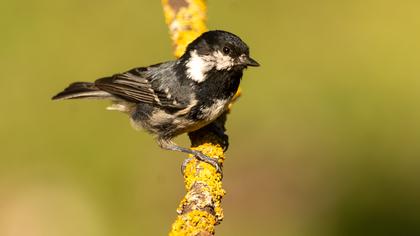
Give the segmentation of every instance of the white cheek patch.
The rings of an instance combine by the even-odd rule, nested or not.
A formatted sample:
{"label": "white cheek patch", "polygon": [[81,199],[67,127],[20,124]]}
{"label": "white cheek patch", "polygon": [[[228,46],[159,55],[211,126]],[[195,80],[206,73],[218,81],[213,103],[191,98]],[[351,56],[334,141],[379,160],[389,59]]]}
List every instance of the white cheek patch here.
{"label": "white cheek patch", "polygon": [[233,58],[227,55],[224,55],[221,51],[217,51],[213,53],[213,57],[215,60],[216,69],[219,70],[229,70],[235,65],[234,62]]}
{"label": "white cheek patch", "polygon": [[191,79],[199,83],[203,82],[206,78],[206,73],[210,71],[211,69],[216,68],[216,70],[230,70],[235,64],[234,60],[231,56],[225,55],[221,52],[217,51],[209,55],[203,55],[199,56],[195,50],[190,53],[190,57],[186,64],[187,70],[187,76]]}
{"label": "white cheek patch", "polygon": [[187,63],[186,62],[187,72],[187,76],[191,79],[199,83],[203,82],[205,80],[206,76],[205,76],[207,72],[211,70],[214,66],[215,62],[208,56],[199,56],[195,50],[190,53],[190,57]]}

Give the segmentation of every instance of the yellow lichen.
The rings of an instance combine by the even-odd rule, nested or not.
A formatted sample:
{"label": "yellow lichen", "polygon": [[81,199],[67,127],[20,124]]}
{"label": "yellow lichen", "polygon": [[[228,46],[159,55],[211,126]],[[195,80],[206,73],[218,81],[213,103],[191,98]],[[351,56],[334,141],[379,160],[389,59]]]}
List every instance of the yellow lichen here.
{"label": "yellow lichen", "polygon": [[205,1],[201,0],[180,0],[176,1],[172,0],[162,0],[163,7],[165,18],[166,23],[168,26],[170,31],[171,37],[174,47],[174,53],[176,57],[181,56],[184,52],[187,45],[196,38],[204,32],[207,31],[206,22],[206,6]]}
{"label": "yellow lichen", "polygon": [[184,235],[188,236],[203,235],[210,235],[214,234],[214,227],[216,223],[215,217],[207,212],[195,210],[183,215],[178,216],[174,224],[172,225],[172,229],[169,235],[172,236],[180,236]]}

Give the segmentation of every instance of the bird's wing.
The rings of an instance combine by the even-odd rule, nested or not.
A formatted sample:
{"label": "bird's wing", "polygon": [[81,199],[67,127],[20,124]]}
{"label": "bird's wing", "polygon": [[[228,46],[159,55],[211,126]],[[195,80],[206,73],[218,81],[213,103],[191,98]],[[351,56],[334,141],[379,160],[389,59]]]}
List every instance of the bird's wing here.
{"label": "bird's wing", "polygon": [[179,109],[185,108],[185,104],[176,100],[176,98],[170,96],[167,91],[162,91],[151,83],[151,78],[146,76],[144,72],[148,69],[146,68],[136,68],[121,74],[116,74],[112,76],[99,79],[95,81],[95,86],[99,88],[100,90],[105,91],[124,100],[136,103],[145,103],[157,105],[164,107]]}

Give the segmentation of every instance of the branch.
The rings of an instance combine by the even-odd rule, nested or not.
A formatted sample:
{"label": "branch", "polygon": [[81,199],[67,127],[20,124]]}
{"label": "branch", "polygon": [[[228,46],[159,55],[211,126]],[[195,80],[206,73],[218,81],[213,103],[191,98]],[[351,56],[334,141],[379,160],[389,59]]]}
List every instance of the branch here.
{"label": "branch", "polygon": [[174,53],[176,57],[180,57],[184,52],[188,44],[203,33],[207,31],[206,22],[206,5],[205,0],[162,0],[163,9],[165,17],[166,23],[169,28],[170,34],[174,47]]}
{"label": "branch", "polygon": [[[221,200],[226,191],[222,189],[221,175],[217,173],[215,168],[209,164],[192,159],[187,165],[184,172],[184,177],[185,187],[187,192],[177,209],[178,216],[172,226],[169,236],[186,235],[214,235],[214,231],[215,225],[219,224],[223,219],[223,211],[221,207]],[[207,30],[206,23],[206,5],[205,0],[162,0],[163,10],[173,44],[175,57],[179,57],[184,53],[185,49],[188,44]],[[199,130],[189,133],[193,149],[199,150],[208,156],[216,158],[221,166],[225,160],[224,153],[228,145],[228,137],[215,131],[216,129],[225,131],[225,126],[227,112],[211,124]]]}

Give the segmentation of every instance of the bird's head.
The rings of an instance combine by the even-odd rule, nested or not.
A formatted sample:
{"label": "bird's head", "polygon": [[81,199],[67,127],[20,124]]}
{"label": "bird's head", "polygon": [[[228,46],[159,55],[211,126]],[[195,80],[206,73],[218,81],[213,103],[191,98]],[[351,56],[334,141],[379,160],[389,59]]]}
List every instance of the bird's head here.
{"label": "bird's head", "polygon": [[259,66],[259,63],[249,56],[249,48],[239,37],[229,32],[218,30],[210,31],[204,33],[188,45],[186,51],[182,57],[186,66],[188,75],[190,78],[198,82],[204,82],[206,73],[212,70],[223,71],[242,70],[250,66]]}

